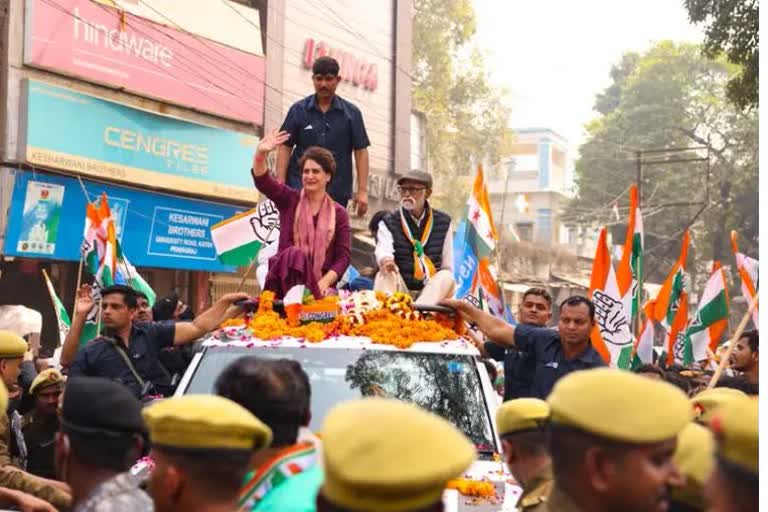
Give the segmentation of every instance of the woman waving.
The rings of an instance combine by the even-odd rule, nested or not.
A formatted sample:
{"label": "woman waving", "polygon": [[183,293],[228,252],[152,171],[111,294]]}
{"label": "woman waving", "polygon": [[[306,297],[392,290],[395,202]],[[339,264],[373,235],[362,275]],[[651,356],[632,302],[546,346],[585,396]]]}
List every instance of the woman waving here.
{"label": "woman waving", "polygon": [[266,165],[266,156],[280,144],[289,139],[289,133],[274,130],[261,140],[254,158],[252,173],[256,188],[274,203],[279,212],[280,222],[280,234],[277,254],[270,259],[264,288],[275,292],[281,298],[295,284],[304,284],[317,299],[335,292],[335,284],[344,273],[350,262],[351,246],[351,231],[347,211],[327,194],[327,187],[333,176],[336,167],[333,155],[326,149],[315,146],[307,148],[299,161],[299,167],[302,171],[302,190],[295,190],[275,180],[268,171]]}

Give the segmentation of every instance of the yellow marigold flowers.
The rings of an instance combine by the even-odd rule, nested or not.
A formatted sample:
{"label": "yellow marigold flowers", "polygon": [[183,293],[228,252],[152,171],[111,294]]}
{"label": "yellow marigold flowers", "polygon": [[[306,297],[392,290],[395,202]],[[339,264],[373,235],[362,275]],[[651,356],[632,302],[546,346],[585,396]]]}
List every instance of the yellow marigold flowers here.
{"label": "yellow marigold flowers", "polygon": [[[252,316],[247,315],[245,319],[232,319],[224,322],[221,327],[247,327],[254,338],[265,340],[274,340],[285,336],[303,339],[310,342],[318,342],[338,335],[368,337],[375,343],[392,345],[405,349],[418,342],[439,342],[456,339],[463,328],[463,322],[444,315],[436,315],[434,319],[424,319],[420,313],[413,308],[412,298],[408,294],[397,293],[388,298],[379,292],[375,292],[376,305],[371,304],[364,308],[353,307],[345,314],[340,314],[328,323],[312,322],[301,325],[292,324],[273,310],[275,295],[271,292],[263,292],[260,297],[258,309]],[[339,297],[327,297],[312,304],[339,305]],[[372,302],[373,297],[369,294],[366,300]]]}
{"label": "yellow marigold flowers", "polygon": [[458,479],[450,480],[445,487],[448,489],[455,489],[461,494],[465,496],[485,498],[492,498],[497,494],[493,483],[462,478]]}

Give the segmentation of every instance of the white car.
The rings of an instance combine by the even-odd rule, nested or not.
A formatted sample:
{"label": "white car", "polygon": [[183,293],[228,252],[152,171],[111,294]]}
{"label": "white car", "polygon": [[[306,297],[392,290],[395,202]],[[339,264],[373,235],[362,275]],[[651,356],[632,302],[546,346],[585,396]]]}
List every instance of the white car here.
{"label": "white car", "polygon": [[474,442],[479,456],[465,476],[472,479],[492,481],[496,488],[498,500],[474,499],[460,495],[456,490],[445,490],[444,497],[446,511],[511,511],[522,492],[498,457],[501,447],[495,428],[495,413],[499,400],[493,388],[486,369],[475,347],[463,341],[448,341],[440,343],[417,343],[407,349],[372,343],[370,339],[357,337],[339,337],[315,343],[289,338],[271,341],[236,336],[234,340],[207,339],[180,381],[176,394],[213,393],[215,380],[226,366],[243,355],[267,358],[285,358],[298,361],[309,376],[311,384],[312,431],[320,431],[325,415],[338,402],[374,395],[385,396],[414,403],[449,420]]}

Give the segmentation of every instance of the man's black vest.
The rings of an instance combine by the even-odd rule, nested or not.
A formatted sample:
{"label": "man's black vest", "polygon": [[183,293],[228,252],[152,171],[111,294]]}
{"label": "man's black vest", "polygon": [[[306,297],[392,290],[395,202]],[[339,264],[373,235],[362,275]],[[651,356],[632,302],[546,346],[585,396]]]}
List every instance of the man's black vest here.
{"label": "man's black vest", "polygon": [[[401,223],[400,209],[387,215],[383,220],[393,238],[395,262],[405,283],[409,290],[420,290],[424,287],[422,282],[414,280],[414,261],[413,257],[414,249],[403,230]],[[431,234],[424,248],[426,254],[431,260],[436,270],[440,270],[443,265],[442,259],[443,247],[446,236],[450,227],[451,219],[449,215],[438,210],[432,209],[433,219],[433,226]],[[420,239],[426,224],[426,214],[421,226],[417,226],[416,220],[406,211],[404,216],[415,239]],[[431,208],[427,202],[426,208]],[[452,265],[452,261],[447,263]]]}

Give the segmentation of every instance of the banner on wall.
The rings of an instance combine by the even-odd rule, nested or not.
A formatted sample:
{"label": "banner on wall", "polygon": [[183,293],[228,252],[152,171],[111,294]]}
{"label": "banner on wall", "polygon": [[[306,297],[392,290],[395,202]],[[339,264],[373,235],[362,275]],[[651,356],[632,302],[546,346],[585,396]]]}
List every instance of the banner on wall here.
{"label": "banner on wall", "polygon": [[211,226],[244,210],[220,203],[182,198],[170,195],[83,180],[84,191],[77,179],[38,172],[16,171],[6,233],[5,254],[13,256],[79,261],[82,241],[83,217],[86,207],[86,192],[90,201],[97,201],[103,192],[107,194],[122,248],[136,266],[219,272],[233,272],[236,268],[220,264],[217,258],[210,231]]}
{"label": "banner on wall", "polygon": [[258,141],[257,137],[233,131],[216,128],[143,111],[125,105],[38,81],[28,80],[24,88],[24,104],[21,158],[32,164],[70,171],[83,175],[220,199],[256,202],[260,197],[253,184],[249,169]]}

